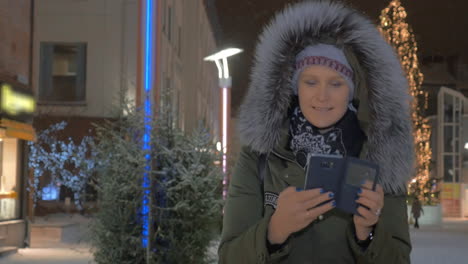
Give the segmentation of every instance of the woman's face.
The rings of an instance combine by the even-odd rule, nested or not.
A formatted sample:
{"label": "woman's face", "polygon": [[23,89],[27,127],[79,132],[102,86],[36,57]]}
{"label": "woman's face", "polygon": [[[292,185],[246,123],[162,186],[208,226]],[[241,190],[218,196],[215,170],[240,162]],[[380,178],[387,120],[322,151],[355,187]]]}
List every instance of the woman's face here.
{"label": "woman's face", "polygon": [[308,121],[313,125],[319,128],[325,128],[333,125],[343,117],[347,110],[349,99],[350,88],[345,79],[337,72],[327,67],[318,65],[313,65],[303,70],[299,77],[298,90],[299,103],[301,110]]}

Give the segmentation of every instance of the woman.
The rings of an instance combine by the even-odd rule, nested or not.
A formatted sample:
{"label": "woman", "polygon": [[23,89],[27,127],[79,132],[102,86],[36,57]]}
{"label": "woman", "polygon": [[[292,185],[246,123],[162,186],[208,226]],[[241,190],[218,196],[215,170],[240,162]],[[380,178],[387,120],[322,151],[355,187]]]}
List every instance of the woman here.
{"label": "woman", "polygon": [[[308,1],[288,8],[276,16],[263,33],[257,46],[251,84],[240,114],[240,135],[244,144],[232,176],[225,208],[222,238],[219,250],[220,263],[409,263],[411,247],[407,223],[406,200],[406,182],[411,173],[413,154],[407,83],[396,55],[372,23],[355,11],[340,4],[326,1]],[[335,208],[334,194],[320,189],[302,190],[305,178],[304,169],[307,155],[313,153],[331,154],[360,157],[378,164],[380,168],[379,184],[373,192],[371,182],[365,182],[357,195],[358,214],[350,215]],[[258,179],[260,156],[267,156],[264,180]]]}

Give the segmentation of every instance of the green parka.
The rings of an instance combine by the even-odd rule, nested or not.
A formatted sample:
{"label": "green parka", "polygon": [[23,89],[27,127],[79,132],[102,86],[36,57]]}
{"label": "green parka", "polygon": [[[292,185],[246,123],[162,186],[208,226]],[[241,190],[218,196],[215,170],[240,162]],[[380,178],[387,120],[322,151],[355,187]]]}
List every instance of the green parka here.
{"label": "green parka", "polygon": [[[222,236],[219,252],[220,263],[310,263],[314,264],[329,263],[356,263],[401,264],[410,263],[411,246],[407,220],[406,185],[413,168],[413,143],[409,110],[409,98],[406,80],[394,51],[385,41],[372,23],[357,12],[340,4],[326,1],[307,1],[290,7],[279,13],[265,29],[257,46],[251,82],[247,96],[241,108],[239,120],[239,132],[244,146],[239,155],[232,175],[225,207]],[[294,57],[306,46],[323,40],[323,36],[336,41],[337,45],[343,45],[350,63],[354,60],[361,65],[364,76],[358,84],[355,96],[359,100],[358,119],[368,138],[359,157],[378,163],[380,170],[380,182],[385,192],[384,207],[378,223],[375,227],[373,240],[364,251],[357,243],[354,234],[353,216],[336,209],[331,210],[302,230],[291,235],[282,248],[270,254],[267,247],[267,229],[278,195],[288,186],[303,187],[306,175],[289,148],[288,123],[288,112],[293,92],[290,81],[294,68]],[[260,153],[267,154],[268,171],[262,183],[258,176],[258,158]]]}

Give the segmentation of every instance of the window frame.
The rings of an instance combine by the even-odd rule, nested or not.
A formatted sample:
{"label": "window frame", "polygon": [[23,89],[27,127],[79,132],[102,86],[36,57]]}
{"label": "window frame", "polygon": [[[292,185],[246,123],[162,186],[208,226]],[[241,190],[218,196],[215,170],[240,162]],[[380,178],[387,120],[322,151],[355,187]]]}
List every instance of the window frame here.
{"label": "window frame", "polygon": [[[41,41],[39,47],[39,61],[40,63],[38,71],[39,75],[38,79],[37,100],[37,105],[67,105],[82,106],[87,104],[87,78],[88,46],[88,42],[61,42]],[[52,57],[46,57],[46,50],[48,44],[53,48],[60,46],[74,46],[78,49],[77,60],[80,60],[80,49],[82,49],[82,58],[81,58],[83,66],[82,72],[82,76],[79,76],[80,69],[77,69],[77,78],[81,78],[80,87],[75,86],[75,93],[77,93],[76,89],[81,89],[80,93],[82,93],[82,99],[72,100],[64,100],[47,98],[48,96],[43,94],[48,92],[44,90],[43,86],[49,81],[43,79],[46,78],[50,78],[49,82],[53,85],[53,60],[55,52],[52,50]],[[49,76],[45,76],[46,74],[50,74]],[[55,88],[51,87],[52,91]],[[49,67],[46,69],[43,67]]]}

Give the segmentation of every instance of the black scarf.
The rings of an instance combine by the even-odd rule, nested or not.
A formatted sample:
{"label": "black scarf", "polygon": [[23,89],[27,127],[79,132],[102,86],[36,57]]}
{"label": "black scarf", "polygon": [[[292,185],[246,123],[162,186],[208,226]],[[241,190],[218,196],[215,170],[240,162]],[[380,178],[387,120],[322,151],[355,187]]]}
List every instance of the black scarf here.
{"label": "black scarf", "polygon": [[314,126],[307,120],[297,105],[290,118],[290,148],[294,153],[299,164],[305,168],[307,161],[307,156],[310,153],[358,157],[361,151],[363,144],[367,137],[361,129],[355,112],[349,109],[342,118],[325,133],[320,133],[318,128]]}

